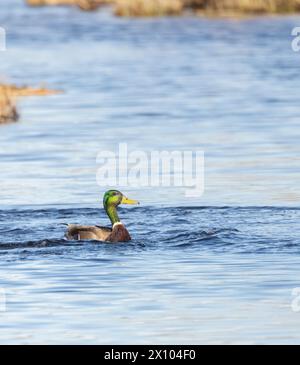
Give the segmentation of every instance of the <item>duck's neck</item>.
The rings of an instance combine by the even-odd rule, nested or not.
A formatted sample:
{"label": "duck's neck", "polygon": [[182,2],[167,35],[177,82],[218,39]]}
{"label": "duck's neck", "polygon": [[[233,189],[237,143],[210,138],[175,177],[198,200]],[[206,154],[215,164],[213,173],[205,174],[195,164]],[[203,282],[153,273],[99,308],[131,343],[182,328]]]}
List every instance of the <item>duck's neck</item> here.
{"label": "duck's neck", "polygon": [[108,205],[106,208],[106,212],[113,226],[116,223],[120,222],[120,220],[118,216],[116,206],[114,205]]}

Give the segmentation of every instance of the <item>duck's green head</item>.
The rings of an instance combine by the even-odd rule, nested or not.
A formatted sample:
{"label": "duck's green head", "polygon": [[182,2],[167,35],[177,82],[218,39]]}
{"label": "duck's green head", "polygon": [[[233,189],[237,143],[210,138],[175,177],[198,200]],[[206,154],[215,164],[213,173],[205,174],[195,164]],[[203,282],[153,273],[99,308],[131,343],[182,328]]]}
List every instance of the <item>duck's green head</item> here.
{"label": "duck's green head", "polygon": [[129,204],[133,205],[135,204],[139,204],[139,202],[138,201],[129,199],[123,195],[120,191],[114,190],[109,190],[104,194],[103,203],[105,209],[110,206],[112,205],[116,207],[117,206],[121,204]]}
{"label": "duck's green head", "polygon": [[104,194],[103,203],[104,208],[106,211],[112,223],[113,224],[120,221],[117,214],[116,207],[121,204],[129,204],[133,205],[135,204],[139,204],[139,202],[138,201],[129,199],[120,192],[121,191],[115,190],[109,190]]}

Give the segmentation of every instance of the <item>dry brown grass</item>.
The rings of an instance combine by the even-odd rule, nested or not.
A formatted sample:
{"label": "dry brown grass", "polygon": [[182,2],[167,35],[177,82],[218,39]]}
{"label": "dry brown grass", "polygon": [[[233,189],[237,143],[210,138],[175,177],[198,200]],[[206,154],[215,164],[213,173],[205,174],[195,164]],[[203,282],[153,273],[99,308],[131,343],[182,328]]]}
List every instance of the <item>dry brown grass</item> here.
{"label": "dry brown grass", "polygon": [[112,2],[112,0],[26,0],[27,4],[31,6],[43,6],[48,5],[52,6],[67,5],[74,5],[79,7],[80,9],[88,11],[96,10],[98,8],[102,5]]}
{"label": "dry brown grass", "polygon": [[209,12],[220,13],[232,12],[250,14],[275,13],[279,13],[298,12],[300,9],[300,0],[208,0],[204,2],[203,6],[199,7],[199,8]]}
{"label": "dry brown grass", "polygon": [[16,121],[18,119],[18,115],[15,104],[15,99],[7,89],[7,88],[0,85],[0,124]]}
{"label": "dry brown grass", "polygon": [[27,4],[33,6],[40,6],[49,5],[53,6],[64,5],[74,5],[78,7],[83,10],[94,10],[98,9],[102,5],[109,4],[113,4],[115,7],[115,13],[120,16],[150,16],[169,15],[178,14],[182,12],[184,5],[184,0],[26,0]]}
{"label": "dry brown grass", "polygon": [[143,16],[152,16],[175,15],[181,14],[184,9],[189,9],[206,14],[216,15],[237,14],[252,14],[275,13],[292,13],[300,11],[300,0],[26,0],[28,4],[35,6],[48,5],[75,5],[79,7],[83,10],[95,10],[101,5],[110,3],[114,5],[115,14],[119,16],[130,16],[134,17]]}
{"label": "dry brown grass", "polygon": [[74,4],[74,0],[26,0],[27,4],[32,6],[36,6],[53,5],[53,6],[60,5],[72,5]]}
{"label": "dry brown grass", "polygon": [[275,13],[294,13],[300,11],[300,0],[111,0],[115,5],[115,13],[120,16],[150,16],[173,15],[182,13],[184,9],[189,9],[198,12],[217,15],[236,14],[252,14]]}
{"label": "dry brown grass", "polygon": [[13,85],[0,84],[0,124],[17,121],[18,117],[16,106],[16,102],[18,97],[29,96],[41,96],[54,94],[59,92],[58,91],[50,90],[43,87],[39,88],[33,88],[25,86],[18,87]]}
{"label": "dry brown grass", "polygon": [[61,93],[61,91],[47,89],[46,87],[34,88],[26,86],[5,85],[1,84],[0,87],[4,90],[9,94],[15,98],[25,96],[43,96]]}
{"label": "dry brown grass", "polygon": [[143,16],[155,16],[172,15],[176,15],[180,14],[183,10],[183,4],[182,0],[120,0],[115,0],[115,14],[119,16],[128,16],[132,17]]}

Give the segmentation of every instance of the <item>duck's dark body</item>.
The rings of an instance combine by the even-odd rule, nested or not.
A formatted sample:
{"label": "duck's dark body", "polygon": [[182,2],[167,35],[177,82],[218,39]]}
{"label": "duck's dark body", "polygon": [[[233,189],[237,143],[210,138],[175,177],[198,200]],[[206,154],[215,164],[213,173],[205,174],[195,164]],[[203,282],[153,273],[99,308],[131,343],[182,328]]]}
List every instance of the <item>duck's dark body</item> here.
{"label": "duck's dark body", "polygon": [[116,242],[123,242],[130,241],[131,239],[130,235],[125,226],[121,223],[114,224],[112,230],[111,228],[96,226],[67,225],[69,226],[65,235],[68,240],[95,240],[115,243]]}

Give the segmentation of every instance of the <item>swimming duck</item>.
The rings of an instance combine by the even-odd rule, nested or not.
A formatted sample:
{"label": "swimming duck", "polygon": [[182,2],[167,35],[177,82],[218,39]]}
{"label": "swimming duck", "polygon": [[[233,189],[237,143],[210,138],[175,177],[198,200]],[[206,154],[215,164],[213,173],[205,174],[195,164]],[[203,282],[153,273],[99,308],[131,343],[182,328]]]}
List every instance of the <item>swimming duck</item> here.
{"label": "swimming duck", "polygon": [[105,227],[99,226],[85,226],[70,224],[67,229],[65,236],[68,240],[95,240],[109,242],[123,242],[130,241],[131,239],[130,235],[123,223],[120,220],[117,213],[117,207],[121,204],[140,204],[136,200],[132,200],[127,198],[119,191],[115,190],[109,190],[104,194],[103,203],[104,208],[112,224],[112,228]]}

